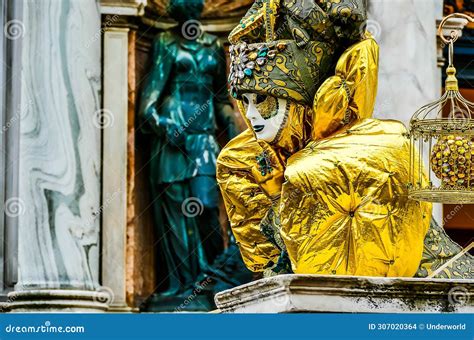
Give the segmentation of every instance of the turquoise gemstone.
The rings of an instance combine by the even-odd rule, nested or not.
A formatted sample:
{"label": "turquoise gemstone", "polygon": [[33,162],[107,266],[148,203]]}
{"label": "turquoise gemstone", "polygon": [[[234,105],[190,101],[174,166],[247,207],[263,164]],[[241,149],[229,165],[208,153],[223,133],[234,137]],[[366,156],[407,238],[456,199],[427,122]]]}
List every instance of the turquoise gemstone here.
{"label": "turquoise gemstone", "polygon": [[246,68],[244,71],[245,75],[250,76],[254,73],[253,72],[251,69]]}
{"label": "turquoise gemstone", "polygon": [[267,47],[263,47],[259,49],[258,53],[258,57],[263,57],[267,56],[268,50],[268,48]]}

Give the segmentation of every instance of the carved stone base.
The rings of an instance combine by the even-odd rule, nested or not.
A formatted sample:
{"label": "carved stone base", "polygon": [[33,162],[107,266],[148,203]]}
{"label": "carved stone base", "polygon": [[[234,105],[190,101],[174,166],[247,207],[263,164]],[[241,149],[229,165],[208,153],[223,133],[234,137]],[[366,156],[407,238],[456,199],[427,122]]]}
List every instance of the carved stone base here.
{"label": "carved stone base", "polygon": [[283,313],[306,312],[312,313],[323,312],[350,313],[416,313],[423,312],[436,313],[443,312],[474,313],[474,280],[460,280],[368,277],[312,275],[281,275],[274,277],[263,279],[222,292],[216,295],[215,302],[220,311],[224,313]]}
{"label": "carved stone base", "polygon": [[120,303],[122,304],[114,304],[110,305],[107,311],[107,312],[112,313],[131,313],[135,312],[133,308],[124,303]]}
{"label": "carved stone base", "polygon": [[8,312],[46,312],[50,313],[79,312],[88,313],[105,312],[108,308],[108,295],[103,293],[94,291],[72,290],[52,290],[43,289],[39,290],[16,291],[8,294]]}

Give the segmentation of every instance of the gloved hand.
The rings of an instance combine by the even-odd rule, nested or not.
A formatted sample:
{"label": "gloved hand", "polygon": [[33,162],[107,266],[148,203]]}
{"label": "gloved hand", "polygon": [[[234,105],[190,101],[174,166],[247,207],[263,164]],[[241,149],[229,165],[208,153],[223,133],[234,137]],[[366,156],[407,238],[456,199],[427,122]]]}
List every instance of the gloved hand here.
{"label": "gloved hand", "polygon": [[284,174],[285,166],[283,162],[271,146],[266,142],[262,140],[258,140],[258,142],[262,148],[262,154],[257,155],[256,164],[251,171],[254,178],[265,193],[273,200],[280,198],[282,186],[284,179]]}

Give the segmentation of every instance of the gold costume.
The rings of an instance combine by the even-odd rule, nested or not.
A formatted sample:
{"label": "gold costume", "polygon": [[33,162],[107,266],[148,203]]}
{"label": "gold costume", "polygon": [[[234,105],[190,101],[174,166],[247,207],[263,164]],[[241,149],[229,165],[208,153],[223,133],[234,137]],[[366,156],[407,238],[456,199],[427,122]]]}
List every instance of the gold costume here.
{"label": "gold costume", "polygon": [[307,147],[294,155],[288,160],[282,193],[281,218],[281,230],[295,273],[306,273],[378,276],[413,276],[417,271],[422,255],[424,237],[429,227],[431,216],[431,205],[408,199],[406,183],[408,178],[410,145],[404,125],[395,121],[383,121],[372,119],[361,119],[331,137],[309,143]]}
{"label": "gold costume", "polygon": [[[240,110],[245,114],[245,107],[241,100],[243,94],[250,92],[288,100],[286,116],[275,140],[270,143],[257,139],[251,126],[222,149],[217,162],[217,177],[231,225],[245,263],[250,270],[270,275],[287,272],[306,274],[328,274],[374,276],[423,276],[419,269],[426,245],[434,243],[425,241],[431,219],[431,204],[408,200],[408,192],[410,147],[405,127],[400,122],[371,119],[377,90],[378,46],[371,37],[361,36],[360,27],[366,17],[362,1],[336,0],[317,0],[312,8],[305,0],[258,0],[232,34],[229,40],[234,44],[230,80],[233,95],[238,101]],[[296,43],[268,57],[268,52],[282,40],[292,38]],[[315,55],[312,47],[319,38],[331,51],[320,51]],[[249,56],[253,53],[262,56],[258,66]],[[301,58],[295,57],[294,48],[302,48]],[[325,55],[328,59],[321,63],[317,55]],[[425,272],[430,265],[424,263]]]}

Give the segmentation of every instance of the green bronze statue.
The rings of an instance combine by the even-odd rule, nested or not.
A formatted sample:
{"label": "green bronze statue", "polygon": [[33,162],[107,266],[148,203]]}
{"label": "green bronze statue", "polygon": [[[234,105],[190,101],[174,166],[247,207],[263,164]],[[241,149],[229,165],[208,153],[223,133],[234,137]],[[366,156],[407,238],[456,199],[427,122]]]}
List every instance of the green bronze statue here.
{"label": "green bronze statue", "polygon": [[[233,117],[233,111],[228,98],[225,55],[223,47],[216,37],[206,33],[196,34],[199,27],[195,26],[202,12],[204,0],[171,0],[168,9],[169,15],[179,23],[173,30],[158,34],[153,43],[152,65],[141,92],[140,109],[142,131],[146,133],[152,146],[150,161],[151,190],[154,210],[154,221],[159,241],[159,255],[164,258],[167,268],[168,289],[154,294],[142,307],[148,311],[171,310],[173,306],[183,308],[183,301],[188,301],[184,308],[188,310],[207,310],[213,307],[212,294],[217,290],[228,288],[248,281],[251,277],[244,267],[238,249],[233,242],[225,249],[218,216],[219,195],[216,183],[216,160],[219,150],[216,135],[218,125],[229,140],[236,135]],[[209,297],[201,292],[210,290]],[[205,283],[212,282],[211,288]]]}

